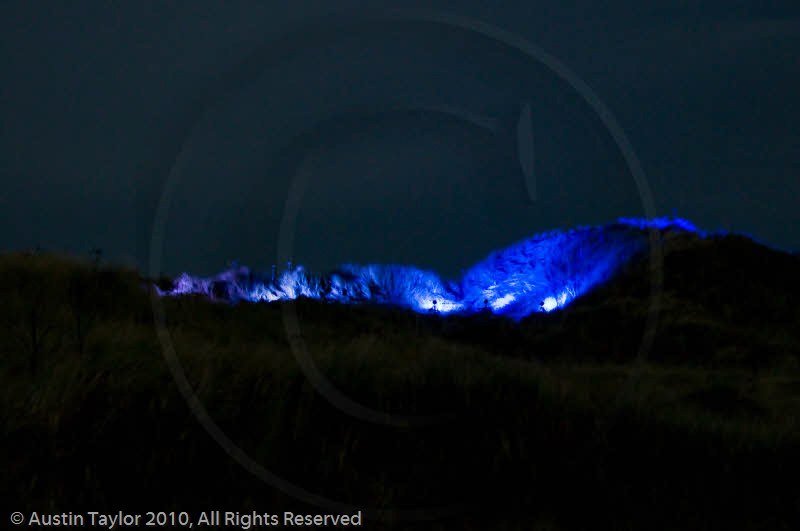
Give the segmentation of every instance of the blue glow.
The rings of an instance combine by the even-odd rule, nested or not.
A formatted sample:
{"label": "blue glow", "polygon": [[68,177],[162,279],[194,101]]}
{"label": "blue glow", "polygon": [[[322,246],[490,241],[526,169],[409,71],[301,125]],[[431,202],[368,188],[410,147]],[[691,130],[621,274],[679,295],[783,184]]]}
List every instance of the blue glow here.
{"label": "blue glow", "polygon": [[615,223],[597,227],[581,227],[565,231],[557,230],[541,233],[491,254],[471,268],[457,281],[444,280],[435,273],[410,266],[373,264],[367,265],[346,264],[325,275],[307,274],[302,266],[290,267],[275,277],[252,272],[248,268],[236,266],[211,278],[194,277],[184,273],[177,278],[171,290],[157,292],[161,295],[203,294],[214,300],[264,302],[295,299],[301,296],[332,302],[347,303],[371,302],[409,308],[420,313],[470,313],[487,310],[508,316],[516,320],[535,312],[549,312],[562,308],[595,286],[606,281],[636,254],[647,251],[649,244],[647,229],[667,230],[707,235],[686,220],[671,218],[644,219],[622,217]]}
{"label": "blue glow", "polygon": [[661,217],[649,220],[640,218],[619,218],[618,223],[636,227],[640,229],[657,229],[661,230],[670,229],[677,229],[695,233],[704,236],[708,233],[700,230],[687,220],[676,218]]}

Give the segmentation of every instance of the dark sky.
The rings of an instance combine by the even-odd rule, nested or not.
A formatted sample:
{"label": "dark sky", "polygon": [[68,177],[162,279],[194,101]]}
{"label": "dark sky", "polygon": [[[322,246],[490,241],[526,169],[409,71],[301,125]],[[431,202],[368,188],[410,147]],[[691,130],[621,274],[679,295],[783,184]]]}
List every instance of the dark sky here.
{"label": "dark sky", "polygon": [[[265,270],[276,261],[279,229],[290,188],[300,168],[308,180],[293,227],[293,259],[321,272],[345,261],[410,263],[453,276],[491,251],[542,230],[644,215],[642,201],[622,154],[599,118],[570,85],[540,63],[479,33],[428,23],[355,24],[342,28],[337,22],[291,33],[314,17],[376,3],[304,1],[192,2],[3,2],[0,8],[0,249],[15,250],[35,247],[85,255],[92,246],[102,247],[107,257],[148,268],[156,207],[175,161],[180,159],[164,227],[163,270],[208,274],[221,270],[230,259]],[[795,1],[526,2],[427,2],[422,5],[497,26],[539,46],[573,70],[613,112],[640,159],[659,216],[674,212],[706,229],[733,228],[776,246],[797,250],[800,221],[800,8]],[[524,104],[530,104],[535,198],[519,164],[517,124]]]}

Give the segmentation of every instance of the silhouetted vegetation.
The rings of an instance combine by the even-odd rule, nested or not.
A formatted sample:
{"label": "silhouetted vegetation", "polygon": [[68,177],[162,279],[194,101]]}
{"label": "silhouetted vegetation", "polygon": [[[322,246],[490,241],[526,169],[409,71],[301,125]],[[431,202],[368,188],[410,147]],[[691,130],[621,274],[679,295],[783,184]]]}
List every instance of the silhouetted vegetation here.
{"label": "silhouetted vegetation", "polygon": [[[431,522],[364,522],[369,529],[796,529],[800,523],[800,428],[800,328],[798,256],[772,251],[739,236],[701,239],[691,235],[665,234],[662,304],[650,348],[639,354],[652,301],[647,257],[634,263],[613,280],[559,312],[534,314],[518,323],[488,313],[465,316],[423,315],[382,306],[329,304],[304,298],[294,302],[226,305],[191,296],[163,300],[166,327],[189,382],[213,421],[260,465],[308,490],[362,508],[407,509],[459,504],[465,511]],[[205,433],[176,386],[156,333],[148,281],[133,271],[43,254],[0,256],[3,326],[0,342],[0,407],[4,452],[0,497],[18,511],[142,510],[278,512],[295,509],[320,513],[273,489],[241,467]],[[442,422],[424,426],[391,427],[356,419],[332,405],[307,380],[288,339],[284,310],[296,312],[303,342],[316,367],[335,388],[363,406],[397,415],[450,415]]]}

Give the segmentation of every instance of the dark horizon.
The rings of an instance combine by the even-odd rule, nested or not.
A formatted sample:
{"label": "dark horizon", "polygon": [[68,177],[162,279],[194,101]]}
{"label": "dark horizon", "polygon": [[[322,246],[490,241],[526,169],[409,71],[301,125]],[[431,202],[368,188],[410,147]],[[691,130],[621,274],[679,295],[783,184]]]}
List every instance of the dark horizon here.
{"label": "dark horizon", "polygon": [[297,0],[61,3],[9,0],[0,4],[0,328],[0,429],[2,436],[0,495],[13,525],[56,525],[79,515],[106,515],[127,526],[199,525],[251,527],[269,513],[269,525],[318,525],[323,515],[360,515],[367,529],[617,530],[800,529],[800,251],[800,5],[797,0],[541,2]]}
{"label": "dark horizon", "polygon": [[[291,184],[301,165],[310,177],[294,224],[293,260],[323,272],[345,262],[411,264],[453,277],[491,252],[544,230],[602,224],[623,217],[644,217],[643,202],[625,159],[607,128],[572,86],[543,65],[478,33],[427,24],[389,24],[376,31],[366,24],[347,34],[323,28],[284,42],[281,57],[268,45],[290,28],[334,10],[322,3],[267,2],[226,6],[193,2],[191,8],[142,5],[39,6],[13,1],[2,8],[0,174],[3,180],[3,252],[35,248],[86,256],[93,247],[103,248],[105,259],[127,263],[148,272],[156,205],[187,133],[192,132],[164,228],[163,272],[219,273],[232,260],[266,272],[277,261],[280,225]],[[476,2],[424,6],[500,28],[548,51],[586,83],[615,116],[641,162],[656,216],[678,215],[704,229],[741,231],[777,248],[799,250],[800,144],[797,98],[800,77],[800,8],[788,2],[636,7],[621,1],[608,8],[516,3],[490,9]],[[358,3],[343,2],[334,11],[356,8]],[[217,103],[226,86],[236,90]]]}

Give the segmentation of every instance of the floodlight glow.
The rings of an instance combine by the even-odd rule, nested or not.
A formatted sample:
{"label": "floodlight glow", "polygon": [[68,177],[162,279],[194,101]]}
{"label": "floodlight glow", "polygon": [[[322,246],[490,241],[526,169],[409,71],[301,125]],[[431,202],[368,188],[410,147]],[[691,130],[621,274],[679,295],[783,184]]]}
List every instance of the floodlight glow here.
{"label": "floodlight glow", "polygon": [[556,308],[558,304],[557,300],[553,297],[552,296],[544,299],[542,303],[542,307],[544,311],[549,312]]}
{"label": "floodlight glow", "polygon": [[506,315],[516,320],[535,312],[550,312],[563,307],[595,286],[608,280],[621,266],[649,248],[648,229],[692,232],[703,237],[707,236],[686,220],[670,218],[645,219],[620,218],[617,222],[598,227],[581,227],[565,231],[557,230],[541,233],[493,253],[470,269],[458,281],[445,281],[433,272],[402,265],[362,265],[346,264],[326,275],[311,275],[301,266],[289,267],[276,277],[258,274],[245,267],[234,267],[212,278],[197,278],[184,273],[176,279],[171,290],[157,292],[161,295],[203,294],[214,300],[264,302],[295,299],[300,296],[332,302],[345,303],[369,302],[409,308],[419,313],[473,313],[489,308],[495,313]]}
{"label": "floodlight glow", "polygon": [[506,306],[515,300],[515,296],[512,294],[508,294],[493,301],[491,304],[493,310],[499,310]]}

